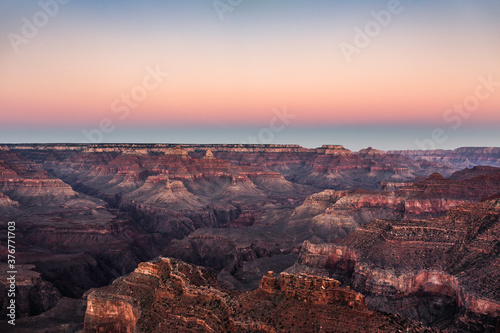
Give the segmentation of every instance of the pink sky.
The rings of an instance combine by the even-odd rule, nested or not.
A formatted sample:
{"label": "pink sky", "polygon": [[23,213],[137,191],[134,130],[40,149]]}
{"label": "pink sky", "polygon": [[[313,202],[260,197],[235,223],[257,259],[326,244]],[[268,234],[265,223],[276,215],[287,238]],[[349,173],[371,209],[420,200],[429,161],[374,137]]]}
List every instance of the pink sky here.
{"label": "pink sky", "polygon": [[[362,16],[343,21],[342,29],[330,27],[283,32],[281,26],[251,33],[243,26],[233,23],[239,34],[225,30],[216,21],[184,35],[168,31],[143,31],[125,27],[121,30],[111,29],[103,33],[98,25],[89,28],[76,16],[56,18],[18,54],[4,48],[0,52],[0,100],[2,111],[2,123],[11,126],[37,125],[64,126],[97,124],[103,117],[117,117],[111,110],[111,104],[141,82],[147,72],[145,68],[158,66],[170,75],[139,104],[122,123],[127,126],[173,124],[212,125],[260,125],[268,122],[272,109],[285,107],[296,115],[299,124],[315,126],[351,124],[440,124],[446,109],[472,95],[479,84],[478,77],[491,75],[500,82],[500,46],[497,35],[484,28],[480,32],[444,23],[433,28],[422,26],[417,29],[411,25],[419,16],[415,13],[407,13],[388,27],[348,65],[339,48],[340,43],[352,39],[354,26],[364,24],[370,16]],[[500,88],[487,99],[482,101],[477,112],[466,120],[470,124],[491,124],[500,121]]]}

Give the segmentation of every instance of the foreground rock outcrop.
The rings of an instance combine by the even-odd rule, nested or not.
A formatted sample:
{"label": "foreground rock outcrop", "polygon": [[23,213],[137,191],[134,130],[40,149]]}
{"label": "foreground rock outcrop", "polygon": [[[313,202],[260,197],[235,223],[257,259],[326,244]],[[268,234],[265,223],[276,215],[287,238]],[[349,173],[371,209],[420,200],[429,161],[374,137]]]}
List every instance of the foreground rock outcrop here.
{"label": "foreground rock outcrop", "polygon": [[262,278],[261,286],[255,291],[243,293],[226,290],[218,285],[214,274],[202,268],[169,258],[162,258],[142,264],[130,275],[116,280],[112,285],[95,290],[89,294],[85,321],[84,332],[332,332],[395,332],[399,331],[414,332],[433,331],[411,321],[369,310],[364,303],[363,296],[348,289],[339,288],[340,283],[332,279],[282,273],[279,279],[270,272]]}

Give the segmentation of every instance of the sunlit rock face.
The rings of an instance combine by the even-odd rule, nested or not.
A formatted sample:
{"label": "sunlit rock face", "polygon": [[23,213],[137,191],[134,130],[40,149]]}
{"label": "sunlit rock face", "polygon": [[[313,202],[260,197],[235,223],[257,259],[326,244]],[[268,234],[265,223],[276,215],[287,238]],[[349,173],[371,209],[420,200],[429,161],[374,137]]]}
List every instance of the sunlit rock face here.
{"label": "sunlit rock face", "polygon": [[359,332],[375,331],[380,332],[392,332],[400,330],[408,330],[412,332],[429,332],[433,331],[413,322],[367,309],[362,294],[339,287],[340,283],[336,280],[300,274],[292,274],[282,273],[278,279],[273,272],[269,272],[262,278],[260,286],[257,290],[245,293],[229,291],[218,285],[213,273],[202,268],[169,258],[161,258],[151,262],[141,263],[135,271],[127,276],[114,281],[112,285],[95,290],[89,294],[83,332],[163,332],[167,331],[186,332],[279,332],[283,331],[300,332],[320,331]]}

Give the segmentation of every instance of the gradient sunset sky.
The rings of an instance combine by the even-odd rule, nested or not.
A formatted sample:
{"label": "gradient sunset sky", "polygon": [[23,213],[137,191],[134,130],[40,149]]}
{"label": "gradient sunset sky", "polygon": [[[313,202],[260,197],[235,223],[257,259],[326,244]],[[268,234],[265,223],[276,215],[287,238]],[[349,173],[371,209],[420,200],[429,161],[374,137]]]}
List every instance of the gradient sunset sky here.
{"label": "gradient sunset sky", "polygon": [[[294,143],[309,147],[325,144],[341,144],[355,151],[369,145],[380,149],[418,149],[416,142],[432,138],[432,132],[440,127],[447,139],[435,143],[437,148],[455,148],[461,146],[500,146],[500,84],[466,117],[447,110],[473,96],[481,84],[480,76],[500,83],[500,4],[498,0],[474,1],[400,1],[399,11],[379,33],[348,62],[340,47],[344,43],[354,45],[355,27],[362,29],[374,18],[371,11],[387,10],[389,1],[245,0],[220,16],[211,0],[154,1],[74,0],[59,6],[58,12],[26,42],[13,47],[13,35],[22,36],[24,17],[31,22],[41,9],[39,1],[1,1],[0,6],[0,142],[82,142],[106,118],[114,129],[102,135],[102,142],[245,143],[249,137],[260,138],[258,143]],[[124,117],[113,111],[113,104],[143,82],[149,68],[158,68],[169,74]],[[284,110],[294,116],[282,127],[271,126],[276,110]],[[56,0],[40,0],[46,3]]]}

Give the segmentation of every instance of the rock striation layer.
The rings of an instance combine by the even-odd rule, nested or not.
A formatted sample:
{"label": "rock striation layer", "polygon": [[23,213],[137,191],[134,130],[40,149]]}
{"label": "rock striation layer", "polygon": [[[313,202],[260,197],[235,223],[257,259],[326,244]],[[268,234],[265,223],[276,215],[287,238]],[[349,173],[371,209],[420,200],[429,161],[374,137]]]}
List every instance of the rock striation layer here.
{"label": "rock striation layer", "polygon": [[84,332],[163,332],[167,331],[188,332],[321,332],[329,331],[344,332],[364,332],[368,331],[387,332],[403,331],[418,332],[433,331],[410,321],[368,310],[361,295],[347,289],[340,289],[338,281],[303,275],[282,274],[279,280],[270,272],[262,278],[261,287],[254,291],[244,293],[228,291],[218,285],[213,274],[199,267],[169,258],[161,258],[154,261],[140,264],[138,268],[128,276],[116,280],[112,285],[95,290],[89,294],[85,321]]}
{"label": "rock striation layer", "polygon": [[415,160],[425,160],[434,163],[442,163],[451,166],[457,170],[459,170],[476,166],[487,166],[500,167],[500,148],[496,147],[464,147],[453,150],[414,150],[392,151],[388,152],[403,155],[411,158]]}
{"label": "rock striation layer", "polygon": [[328,241],[347,236],[356,228],[376,219],[386,219],[395,220],[438,217],[448,212],[450,208],[464,203],[477,202],[496,194],[500,193],[500,169],[494,168],[478,168],[472,171],[463,171],[454,173],[454,177],[447,178],[435,173],[423,180],[393,191],[368,191],[364,190],[346,191],[327,190],[309,196],[301,206],[297,207],[292,215],[290,224],[308,224],[315,235]]}
{"label": "rock striation layer", "polygon": [[377,220],[359,228],[349,236],[334,243],[324,244],[305,243],[296,265],[287,271],[332,276],[349,285],[366,296],[366,303],[380,310],[399,314],[440,328],[453,327],[454,331],[481,332],[495,332],[500,318],[500,294],[498,289],[500,258],[498,248],[500,236],[500,199],[480,203],[460,205],[451,209],[447,215],[437,219],[390,221]]}

